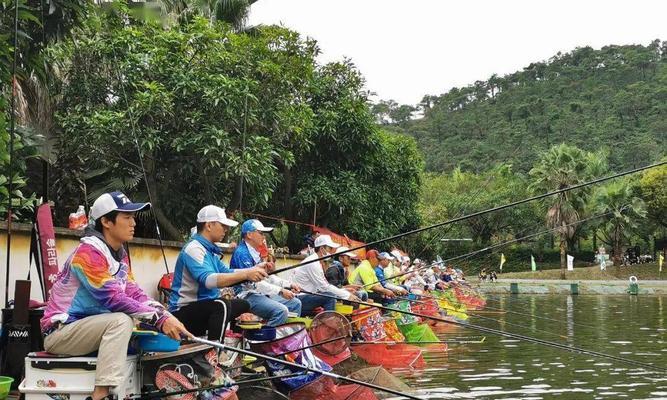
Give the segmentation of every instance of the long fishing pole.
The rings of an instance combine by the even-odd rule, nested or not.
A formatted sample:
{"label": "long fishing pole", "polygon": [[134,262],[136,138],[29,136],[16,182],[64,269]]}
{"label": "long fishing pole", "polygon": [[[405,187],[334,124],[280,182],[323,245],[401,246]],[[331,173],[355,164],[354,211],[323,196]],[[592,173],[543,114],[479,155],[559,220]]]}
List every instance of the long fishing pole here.
{"label": "long fishing pole", "polygon": [[10,254],[11,252],[11,243],[13,211],[12,212],[13,190],[13,174],[14,148],[15,124],[16,84],[16,66],[18,54],[18,32],[19,10],[19,1],[15,0],[14,5],[15,9],[14,20],[14,31],[12,69],[11,77],[12,81],[11,109],[10,118],[9,158],[8,169],[8,194],[7,217],[6,259],[5,294],[5,308],[9,307],[9,275],[11,260]]}
{"label": "long fishing pole", "polygon": [[[143,177],[146,187],[148,199],[151,204],[151,208],[155,207],[146,171],[143,160],[143,154],[139,145],[133,113],[128,101],[124,83],[120,73],[120,68],[118,63],[114,46],[111,46],[114,58],[116,62],[116,72],[120,87],[123,94],[123,98],[129,115],[131,132],[133,136],[133,140],[138,154],[139,161],[139,165],[142,171]],[[161,251],[162,256],[166,272],[170,273],[159,226],[157,215],[154,209],[151,209],[155,226],[156,233]]]}
{"label": "long fishing pole", "polygon": [[[614,211],[599,214],[568,224],[545,230],[535,233],[503,242],[464,254],[436,262],[389,277],[377,281],[366,285],[362,285],[363,288],[375,285],[382,282],[404,276],[435,265],[447,263],[461,259],[468,259],[485,252],[506,246],[510,244],[526,240],[531,238],[540,236],[554,231],[586,222],[609,215],[614,213]],[[626,207],[622,207],[621,211],[625,210]]]}
{"label": "long fishing pole", "polygon": [[[484,210],[465,215],[448,220],[425,227],[419,228],[392,236],[367,243],[366,244],[348,249],[348,251],[354,251],[369,247],[385,242],[394,240],[435,228],[452,224],[461,221],[494,212],[506,209],[562,193],[603,182],[667,164],[667,160],[655,163],[603,177],[588,181],[534,196]],[[296,264],[281,269],[272,271],[268,273],[270,275],[300,267],[307,264]],[[340,254],[333,253],[310,261],[309,263],[319,262],[336,256]]]}
{"label": "long fishing pole", "polygon": [[169,391],[161,390],[138,394],[131,394],[127,397],[130,399],[145,400],[155,399],[186,394],[195,393],[220,389],[229,388],[239,385],[264,382],[282,378],[288,378],[302,375],[302,373],[295,373],[281,376],[273,376],[237,381],[236,382],[190,389],[186,389],[178,391]]}
{"label": "long fishing pole", "polygon": [[398,310],[377,304],[359,301],[347,300],[339,298],[335,296],[324,293],[316,293],[308,291],[302,289],[301,292],[332,299],[344,301],[377,308],[386,311],[396,312],[445,323],[495,335],[524,341],[564,350],[575,353],[588,355],[612,360],[658,372],[667,373],[667,368],[661,367],[647,363],[582,348],[523,335],[490,328],[479,325],[461,322],[403,310]]}
{"label": "long fishing pole", "polygon": [[343,376],[330,372],[317,369],[312,367],[294,363],[274,357],[261,354],[247,350],[228,346],[217,342],[195,337],[188,340],[204,344],[205,344],[225,350],[251,356],[302,370],[308,372],[317,373],[335,379],[363,386],[395,395],[415,400],[422,400],[421,398],[416,396],[378,385]]}

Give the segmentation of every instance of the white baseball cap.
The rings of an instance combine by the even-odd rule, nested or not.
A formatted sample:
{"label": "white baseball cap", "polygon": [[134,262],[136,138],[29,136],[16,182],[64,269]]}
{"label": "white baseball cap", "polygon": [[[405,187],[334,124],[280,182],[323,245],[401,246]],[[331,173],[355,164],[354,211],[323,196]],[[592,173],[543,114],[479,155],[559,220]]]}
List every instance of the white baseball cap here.
{"label": "white baseball cap", "polygon": [[327,247],[337,248],[341,246],[335,242],[331,239],[330,235],[320,235],[315,239],[314,243],[314,247],[329,246]]}
{"label": "white baseball cap", "polygon": [[93,220],[96,220],[112,211],[127,212],[136,212],[151,208],[151,203],[134,203],[124,194],[122,192],[116,191],[117,192],[105,193],[98,197],[93,204],[90,211],[90,215]]}
{"label": "white baseball cap", "polygon": [[238,222],[228,218],[227,217],[224,209],[214,205],[207,205],[200,210],[197,215],[197,223],[210,222],[219,222],[226,226],[233,227],[237,226]]}
{"label": "white baseball cap", "polygon": [[341,246],[337,249],[336,254],[336,255],[340,256],[343,255],[348,256],[352,258],[358,258],[357,254],[351,251],[349,251],[349,248],[345,246]]}

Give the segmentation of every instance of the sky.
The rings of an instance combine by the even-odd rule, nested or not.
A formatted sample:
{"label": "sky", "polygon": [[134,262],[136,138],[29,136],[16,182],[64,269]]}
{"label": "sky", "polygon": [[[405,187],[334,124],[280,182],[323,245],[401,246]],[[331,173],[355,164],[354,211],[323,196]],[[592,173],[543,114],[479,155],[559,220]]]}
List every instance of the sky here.
{"label": "sky", "polygon": [[503,75],[520,70],[532,62],[547,60],[558,52],[567,52],[577,47],[590,46],[597,49],[609,44],[647,44],[657,38],[667,41],[667,0],[560,0],[556,1],[538,0],[402,0],[258,0],[251,8],[249,24],[276,24],[285,26],[317,40],[322,53],[318,60],[323,63],[341,60],[346,57],[352,60],[366,78],[367,89],[376,94],[375,99],[393,99],[401,104],[417,104],[425,94],[435,95],[488,78],[493,74]]}

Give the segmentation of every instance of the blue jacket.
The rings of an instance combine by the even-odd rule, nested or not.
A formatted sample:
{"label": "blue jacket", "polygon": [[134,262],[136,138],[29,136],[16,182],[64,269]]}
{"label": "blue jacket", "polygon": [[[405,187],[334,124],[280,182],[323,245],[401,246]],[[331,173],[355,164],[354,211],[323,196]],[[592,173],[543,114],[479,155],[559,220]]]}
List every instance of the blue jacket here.
{"label": "blue jacket", "polygon": [[169,310],[174,311],[184,306],[198,301],[218,299],[220,295],[220,289],[216,286],[217,277],[213,274],[233,272],[220,259],[221,250],[213,243],[209,241],[199,234],[195,234],[190,241],[185,244],[177,259],[172,286],[172,291],[169,301]]}

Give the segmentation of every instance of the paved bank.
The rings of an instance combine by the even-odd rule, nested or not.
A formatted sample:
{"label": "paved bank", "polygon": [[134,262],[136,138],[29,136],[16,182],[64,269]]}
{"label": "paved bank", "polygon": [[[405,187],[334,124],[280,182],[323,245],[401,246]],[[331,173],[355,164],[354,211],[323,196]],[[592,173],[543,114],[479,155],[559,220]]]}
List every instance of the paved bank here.
{"label": "paved bank", "polygon": [[[630,283],[628,280],[610,280],[606,281],[596,280],[559,280],[537,279],[499,279],[497,282],[473,283],[482,293],[507,294],[513,293],[524,294],[572,294],[577,293],[583,295],[599,294],[608,295],[615,295],[628,294]],[[653,280],[638,281],[638,295],[663,295],[667,294],[667,281]]]}

